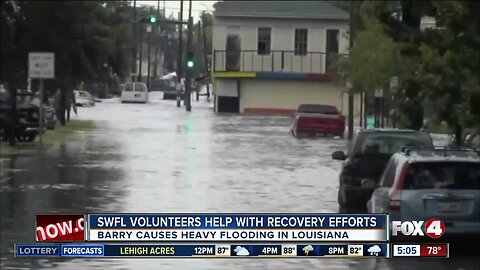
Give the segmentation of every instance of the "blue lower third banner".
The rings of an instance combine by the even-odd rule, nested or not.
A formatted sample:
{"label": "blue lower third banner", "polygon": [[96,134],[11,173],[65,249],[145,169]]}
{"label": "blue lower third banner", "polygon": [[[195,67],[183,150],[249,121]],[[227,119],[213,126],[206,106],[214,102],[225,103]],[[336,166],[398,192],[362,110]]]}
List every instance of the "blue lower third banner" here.
{"label": "blue lower third banner", "polygon": [[114,257],[118,258],[123,257],[139,257],[150,258],[173,257],[206,257],[217,258],[234,257],[238,258],[243,257],[285,257],[283,258],[295,257],[389,257],[389,245],[385,243],[380,243],[376,244],[317,244],[313,245],[307,244],[200,244],[193,245],[187,244],[176,244],[172,245],[164,244],[19,244],[15,245],[14,256],[18,258],[59,257],[81,258],[82,257]]}

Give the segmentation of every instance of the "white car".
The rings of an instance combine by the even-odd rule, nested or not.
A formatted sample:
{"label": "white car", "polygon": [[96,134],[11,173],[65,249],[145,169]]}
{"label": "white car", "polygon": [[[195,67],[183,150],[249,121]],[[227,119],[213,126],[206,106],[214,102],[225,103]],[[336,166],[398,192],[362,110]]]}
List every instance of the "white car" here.
{"label": "white car", "polygon": [[93,96],[88,92],[86,91],[76,90],[74,91],[75,97],[76,105],[82,107],[88,107],[95,106],[95,101]]}
{"label": "white car", "polygon": [[126,83],[123,90],[121,94],[121,102],[124,103],[128,102],[137,103],[147,103],[149,99],[149,94],[146,83],[131,82],[130,83]]}

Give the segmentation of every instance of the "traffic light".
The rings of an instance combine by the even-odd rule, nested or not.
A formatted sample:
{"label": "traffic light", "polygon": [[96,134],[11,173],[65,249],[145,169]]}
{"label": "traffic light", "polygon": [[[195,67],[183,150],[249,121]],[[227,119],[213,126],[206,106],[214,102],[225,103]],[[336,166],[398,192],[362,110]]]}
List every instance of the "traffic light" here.
{"label": "traffic light", "polygon": [[193,52],[188,52],[187,57],[187,67],[189,68],[193,68],[194,66]]}
{"label": "traffic light", "polygon": [[150,23],[156,23],[156,17],[154,16],[150,16],[150,20],[149,18]]}

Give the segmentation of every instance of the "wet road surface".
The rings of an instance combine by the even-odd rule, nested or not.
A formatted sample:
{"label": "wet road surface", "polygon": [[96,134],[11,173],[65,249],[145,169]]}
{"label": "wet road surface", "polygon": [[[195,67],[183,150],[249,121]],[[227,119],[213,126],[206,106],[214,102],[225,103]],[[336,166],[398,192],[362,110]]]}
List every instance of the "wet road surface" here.
{"label": "wet road surface", "polygon": [[333,151],[345,149],[345,140],[326,138],[296,140],[287,133],[292,119],[284,117],[221,115],[212,113],[212,103],[193,101],[193,111],[188,113],[176,107],[175,101],[160,99],[159,93],[153,93],[150,104],[122,104],[116,99],[105,101],[92,108],[79,108],[79,119],[94,119],[99,127],[95,131],[79,133],[76,141],[58,145],[40,156],[13,158],[4,163],[2,170],[9,170],[0,180],[0,192],[1,200],[0,269],[276,269],[427,269],[478,269],[479,259],[465,258],[461,260],[426,260],[324,259],[251,259],[231,260],[218,259],[88,260],[14,260],[12,256],[13,243],[34,242],[35,215],[45,213],[144,212],[339,212],[336,196],[340,163],[330,158]]}

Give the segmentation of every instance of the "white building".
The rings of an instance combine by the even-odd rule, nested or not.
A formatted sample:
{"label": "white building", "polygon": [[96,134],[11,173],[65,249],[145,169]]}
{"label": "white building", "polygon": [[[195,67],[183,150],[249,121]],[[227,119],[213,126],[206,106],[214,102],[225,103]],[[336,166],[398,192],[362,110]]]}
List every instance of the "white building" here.
{"label": "white building", "polygon": [[[349,23],[349,14],[325,1],[222,1],[215,4],[213,27],[213,60],[212,67],[214,82],[216,112],[264,113],[292,113],[301,103],[312,103],[336,105],[343,113],[347,113],[347,98],[345,87],[334,81],[335,66],[340,56],[348,54],[349,41],[348,37]],[[356,112],[360,106],[359,96],[355,102]]]}

